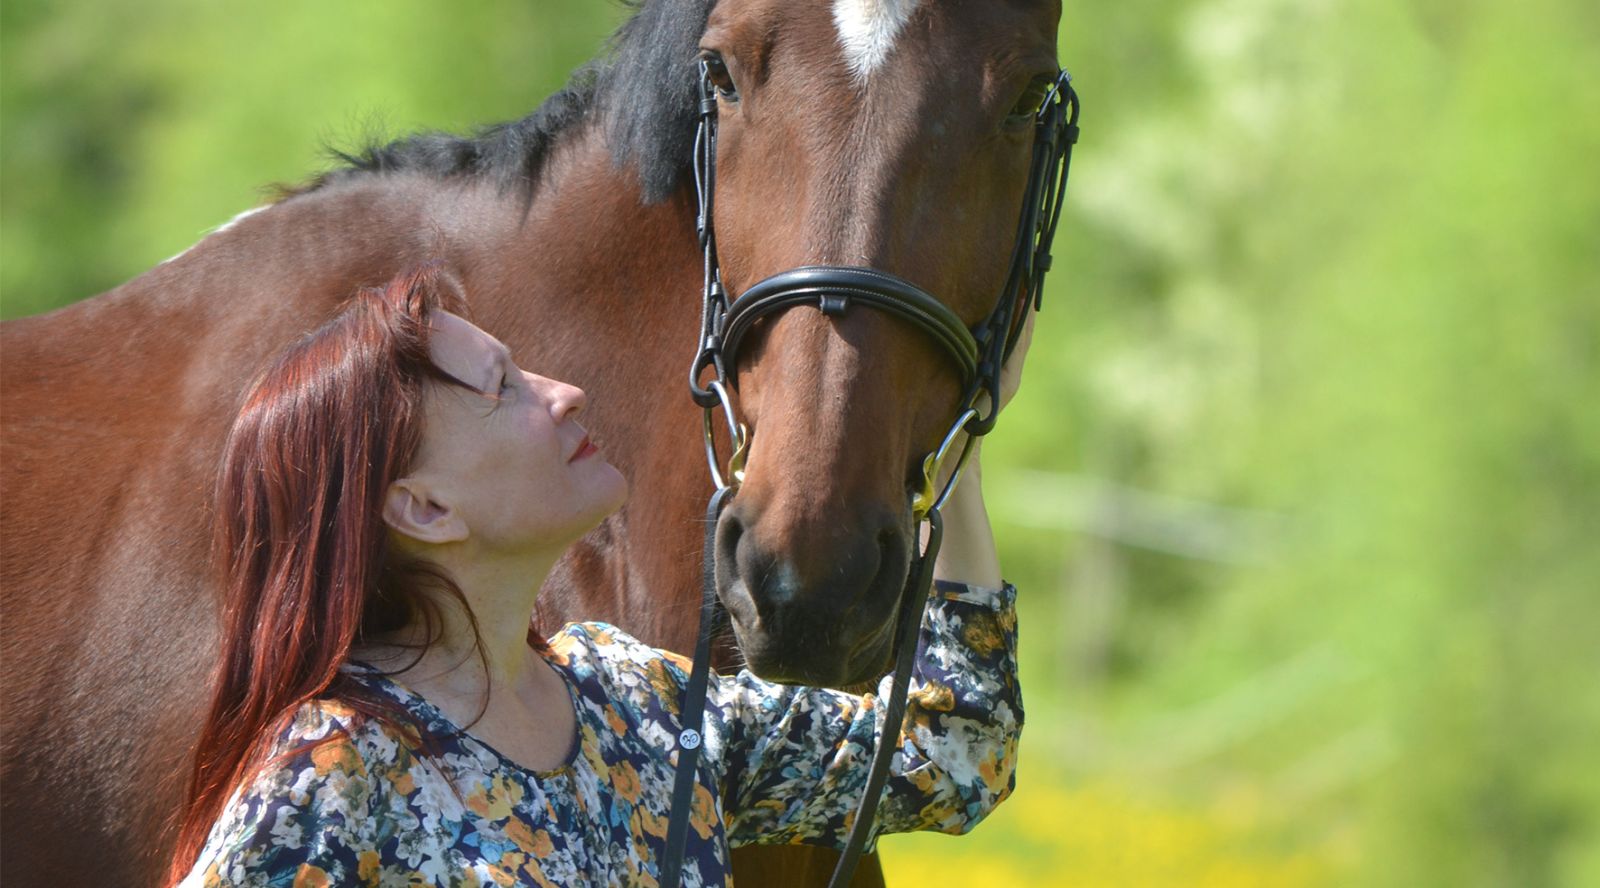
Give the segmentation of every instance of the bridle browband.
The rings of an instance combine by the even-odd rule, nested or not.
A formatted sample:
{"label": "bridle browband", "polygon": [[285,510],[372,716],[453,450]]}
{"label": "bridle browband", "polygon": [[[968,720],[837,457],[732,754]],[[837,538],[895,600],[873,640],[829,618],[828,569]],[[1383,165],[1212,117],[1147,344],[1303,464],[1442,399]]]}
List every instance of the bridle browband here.
{"label": "bridle browband", "polygon": [[[730,389],[735,388],[738,348],[758,320],[799,305],[814,305],[827,316],[840,317],[854,305],[870,306],[916,326],[955,360],[963,382],[961,408],[938,448],[923,459],[923,487],[912,499],[913,516],[929,528],[927,544],[911,565],[897,620],[894,680],[882,717],[883,730],[851,831],[830,886],[847,885],[866,844],[902,723],[918,634],[944,529],[939,510],[954,488],[971,453],[972,442],[993,429],[999,405],[1001,370],[1021,335],[1028,311],[1040,308],[1044,277],[1051,264],[1050,250],[1060,216],[1072,149],[1078,138],[1079,101],[1067,72],[1060,71],[1036,114],[1031,166],[1006,283],[989,315],[971,329],[941,301],[905,279],[877,269],[848,266],[808,266],[784,271],[758,282],[730,303],[720,277],[713,224],[718,99],[705,62],[700,62],[699,117],[693,163],[698,205],[697,229],[705,260],[699,348],[690,370],[690,394],[704,412],[703,432],[707,462],[716,488],[706,513],[700,625],[690,677],[680,708],[681,723],[673,798],[660,874],[661,888],[678,888],[702,734],[710,655],[710,638],[718,602],[715,577],[714,534],[722,510],[741,484],[750,433],[738,420]],[[733,447],[725,474],[714,443],[715,413],[721,408]],[[963,431],[969,433],[948,481],[936,491],[937,472]],[[713,378],[701,385],[708,369]]]}

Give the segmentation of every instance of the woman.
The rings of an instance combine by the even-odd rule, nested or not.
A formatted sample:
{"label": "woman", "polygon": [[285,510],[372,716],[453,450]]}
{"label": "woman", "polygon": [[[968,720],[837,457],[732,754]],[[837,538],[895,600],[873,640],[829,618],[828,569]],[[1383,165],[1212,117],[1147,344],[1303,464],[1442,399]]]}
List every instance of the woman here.
{"label": "woman", "polygon": [[[627,485],[596,449],[577,420],[585,404],[581,390],[518,369],[503,345],[462,318],[455,285],[434,266],[360,294],[337,317],[293,346],[254,385],[228,439],[218,489],[217,555],[226,589],[225,631],[216,693],[199,745],[170,880],[187,885],[472,884],[653,884],[666,829],[679,701],[689,664],[601,623],[567,625],[547,642],[529,627],[534,598],[561,551],[622,504]],[[912,699],[878,829],[966,831],[1009,792],[1022,712],[1015,679],[1013,589],[1001,583],[974,467],[968,483],[946,506],[946,542],[935,572],[941,581],[924,628]],[[872,699],[826,690],[774,685],[742,673],[712,680],[683,884],[725,884],[729,846],[747,842],[843,843],[879,729]]]}

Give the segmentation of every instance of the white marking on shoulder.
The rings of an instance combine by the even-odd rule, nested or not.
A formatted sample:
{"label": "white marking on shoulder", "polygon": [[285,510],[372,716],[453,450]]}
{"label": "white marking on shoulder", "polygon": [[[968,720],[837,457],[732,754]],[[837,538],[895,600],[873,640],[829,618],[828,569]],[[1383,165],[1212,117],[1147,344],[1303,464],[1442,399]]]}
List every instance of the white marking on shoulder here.
{"label": "white marking on shoulder", "polygon": [[201,239],[194,244],[179,253],[164,260],[160,264],[167,264],[181,257],[194,249],[208,237],[213,234],[229,230],[245,218],[264,211],[271,208],[272,204],[268,204],[246,210],[238,214],[228,221],[203,233]]}
{"label": "white marking on shoulder", "polygon": [[922,0],[835,0],[833,8],[834,19],[844,57],[856,80],[861,83],[887,58],[904,26]]}

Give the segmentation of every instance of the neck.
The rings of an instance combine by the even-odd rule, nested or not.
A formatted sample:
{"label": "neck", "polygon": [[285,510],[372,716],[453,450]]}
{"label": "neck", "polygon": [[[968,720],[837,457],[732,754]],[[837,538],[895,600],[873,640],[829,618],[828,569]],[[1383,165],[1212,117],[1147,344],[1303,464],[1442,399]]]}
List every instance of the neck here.
{"label": "neck", "polygon": [[[442,625],[435,627],[436,638],[417,659],[416,649],[428,641],[427,627],[418,621],[356,653],[358,658],[369,659],[385,670],[399,670],[416,658],[416,664],[400,672],[406,682],[429,697],[468,702],[481,709],[490,698],[509,691],[518,697],[542,681],[543,660],[527,641],[536,595],[561,553],[534,553],[508,557],[489,557],[481,553],[434,552],[429,557],[454,580],[471,614],[451,595],[434,595]],[[475,633],[472,615],[477,617]]]}

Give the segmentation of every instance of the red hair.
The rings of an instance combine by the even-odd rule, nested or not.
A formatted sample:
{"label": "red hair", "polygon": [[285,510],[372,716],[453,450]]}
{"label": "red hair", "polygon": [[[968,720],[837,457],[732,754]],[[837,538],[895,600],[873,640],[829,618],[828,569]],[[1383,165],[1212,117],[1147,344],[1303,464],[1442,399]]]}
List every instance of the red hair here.
{"label": "red hair", "polygon": [[[454,597],[463,607],[476,637],[477,625],[458,588],[439,568],[393,551],[381,512],[387,488],[409,470],[421,444],[424,388],[430,380],[473,389],[436,367],[428,354],[429,313],[441,309],[460,312],[462,301],[437,263],[404,272],[384,287],[364,289],[327,323],[289,347],[252,386],[227,439],[216,489],[217,520],[212,548],[224,592],[221,647],[212,702],[196,748],[168,883],[187,875],[232,792],[268,763],[274,740],[301,705],[319,696],[345,700],[361,715],[404,727],[410,721],[399,706],[375,697],[340,669],[355,642],[420,621],[425,628],[418,658],[439,632],[438,595]],[[542,648],[544,639],[530,627],[529,643]]]}

